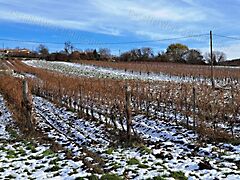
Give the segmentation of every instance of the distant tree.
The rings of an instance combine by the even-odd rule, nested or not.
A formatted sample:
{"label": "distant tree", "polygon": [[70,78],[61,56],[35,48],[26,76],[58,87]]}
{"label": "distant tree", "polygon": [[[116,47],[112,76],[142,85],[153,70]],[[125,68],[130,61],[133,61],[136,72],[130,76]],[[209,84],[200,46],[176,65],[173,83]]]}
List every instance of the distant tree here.
{"label": "distant tree", "polygon": [[73,44],[69,41],[67,42],[65,42],[64,45],[64,50],[68,56],[70,54],[74,51],[75,48]]}
{"label": "distant tree", "polygon": [[136,61],[141,59],[142,57],[142,53],[141,49],[132,49],[129,54],[130,56],[128,61]]}
{"label": "distant tree", "polygon": [[190,50],[189,50],[183,54],[182,58],[184,59],[186,63],[191,64],[205,64],[202,54],[198,50],[192,49]]}
{"label": "distant tree", "polygon": [[168,57],[169,61],[174,62],[184,62],[183,58],[182,58],[184,54],[185,53],[190,49],[185,45],[177,43],[178,44],[172,44],[168,46],[166,53]]}
{"label": "distant tree", "polygon": [[146,60],[150,59],[154,57],[154,54],[152,48],[147,47],[143,47],[142,49],[141,47],[141,58],[142,60]]}
{"label": "distant tree", "polygon": [[100,59],[100,55],[98,53],[96,49],[93,51],[93,56],[95,60],[99,60]]}
{"label": "distant tree", "polygon": [[49,54],[49,50],[45,45],[41,44],[40,44],[37,49],[37,51],[40,55],[42,58],[46,58]]}
{"label": "distant tree", "polygon": [[61,53],[56,53],[55,58],[56,61],[68,61],[69,59],[67,54],[63,53],[59,52]]}
{"label": "distant tree", "polygon": [[140,49],[133,49],[129,51],[125,52],[121,54],[119,59],[121,60],[119,61],[141,61],[146,60],[153,59],[154,56],[153,51],[151,48],[147,47],[144,47]]}
{"label": "distant tree", "polygon": [[79,60],[80,58],[80,52],[79,51],[75,51],[73,52],[69,55],[69,59],[72,60]]}
{"label": "distant tree", "polygon": [[[226,61],[226,54],[223,52],[218,51],[214,51],[213,54],[213,64],[216,65],[225,61]],[[206,53],[205,56],[205,61],[210,64],[211,62],[211,55],[210,53]]]}
{"label": "distant tree", "polygon": [[158,52],[157,56],[155,58],[156,61],[165,62],[169,61],[168,60],[167,54],[166,53],[162,51],[163,52]]}
{"label": "distant tree", "polygon": [[100,58],[103,59],[107,59],[107,60],[111,58],[111,50],[107,48],[100,48],[98,53],[99,53]]}
{"label": "distant tree", "polygon": [[56,61],[56,54],[58,53],[51,53],[51,55],[50,53],[46,59],[48,61]]}
{"label": "distant tree", "polygon": [[133,60],[132,59],[132,53],[128,51],[129,52],[125,52],[120,55],[119,60],[121,61],[125,61],[125,62]]}

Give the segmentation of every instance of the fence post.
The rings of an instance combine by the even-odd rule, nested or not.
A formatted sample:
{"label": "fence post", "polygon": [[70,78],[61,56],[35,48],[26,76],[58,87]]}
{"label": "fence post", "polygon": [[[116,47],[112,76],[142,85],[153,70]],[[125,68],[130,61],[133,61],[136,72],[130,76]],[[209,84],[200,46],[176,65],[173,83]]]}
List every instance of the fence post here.
{"label": "fence post", "polygon": [[128,140],[131,140],[131,128],[132,124],[131,113],[131,96],[130,87],[128,87],[127,83],[126,85],[126,94],[125,92],[126,98],[126,112],[127,128],[127,134]]}
{"label": "fence post", "polygon": [[27,80],[25,79],[23,79],[22,84],[22,88],[23,100],[23,104],[24,112],[26,120],[25,119],[26,123],[27,129],[31,131],[34,130],[33,128],[32,109],[32,100],[31,96],[29,92]]}

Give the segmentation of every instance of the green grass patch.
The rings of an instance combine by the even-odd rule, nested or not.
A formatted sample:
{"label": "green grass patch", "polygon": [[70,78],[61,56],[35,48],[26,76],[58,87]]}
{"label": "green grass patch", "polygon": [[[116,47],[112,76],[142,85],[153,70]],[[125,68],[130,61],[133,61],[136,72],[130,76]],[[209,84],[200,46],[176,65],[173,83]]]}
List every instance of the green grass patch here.
{"label": "green grass patch", "polygon": [[18,133],[16,133],[18,132],[10,128],[7,128],[8,133],[10,134],[10,138],[15,139],[19,137]]}
{"label": "green grass patch", "polygon": [[172,177],[177,180],[187,180],[188,179],[182,171],[175,171],[177,172],[173,172],[169,175]]}
{"label": "green grass patch", "polygon": [[121,165],[116,163],[116,164],[113,165],[113,168],[116,169],[120,168],[121,166]]}
{"label": "green grass patch", "polygon": [[99,178],[95,175],[92,174],[92,175],[86,178],[89,180],[98,180]]}
{"label": "green grass patch", "polygon": [[54,164],[52,165],[57,164],[58,160],[59,161],[61,160],[57,157],[57,158],[53,159],[48,163],[50,164]]}
{"label": "green grass patch", "polygon": [[84,178],[82,177],[79,177],[75,178],[75,180],[84,180]]}
{"label": "green grass patch", "polygon": [[161,176],[157,176],[152,178],[154,180],[167,180],[163,177]]}
{"label": "green grass patch", "polygon": [[43,159],[45,157],[42,155],[37,155],[39,156],[35,156],[34,159],[39,160]]}
{"label": "green grass patch", "polygon": [[151,154],[152,152],[153,151],[145,146],[142,146],[140,150],[141,153],[144,154]]}
{"label": "green grass patch", "polygon": [[21,147],[18,151],[18,153],[22,156],[26,156],[26,154],[25,150]]}
{"label": "green grass patch", "polygon": [[149,166],[144,164],[139,164],[138,167],[141,168],[145,169],[149,168]]}
{"label": "green grass patch", "polygon": [[135,158],[132,158],[128,160],[127,163],[129,165],[136,165],[140,164],[139,160]]}
{"label": "green grass patch", "polygon": [[122,178],[117,175],[113,174],[107,174],[103,175],[100,179],[101,180],[122,180]]}
{"label": "green grass patch", "polygon": [[159,162],[158,162],[154,165],[158,166],[162,166],[163,165]]}
{"label": "green grass patch", "polygon": [[109,155],[113,154],[114,149],[113,148],[109,148],[106,152],[106,154],[110,154]]}
{"label": "green grass patch", "polygon": [[54,154],[54,152],[50,149],[48,149],[44,151],[43,154],[45,156],[49,156]]}
{"label": "green grass patch", "polygon": [[15,151],[13,150],[9,150],[8,149],[6,158],[10,159],[18,157],[17,156],[17,155]]}
{"label": "green grass patch", "polygon": [[28,144],[26,148],[27,150],[31,150],[32,153],[36,153],[37,151],[34,145],[30,143],[31,144]]}

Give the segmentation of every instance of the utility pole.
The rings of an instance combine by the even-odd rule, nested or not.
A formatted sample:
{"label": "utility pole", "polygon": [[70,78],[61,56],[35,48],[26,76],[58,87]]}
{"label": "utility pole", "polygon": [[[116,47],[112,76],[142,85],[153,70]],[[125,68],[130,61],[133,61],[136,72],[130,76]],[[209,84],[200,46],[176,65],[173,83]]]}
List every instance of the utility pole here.
{"label": "utility pole", "polygon": [[213,40],[212,31],[210,31],[210,49],[211,63],[211,76],[212,88],[215,88],[214,76],[214,72],[213,65],[214,67],[213,58]]}

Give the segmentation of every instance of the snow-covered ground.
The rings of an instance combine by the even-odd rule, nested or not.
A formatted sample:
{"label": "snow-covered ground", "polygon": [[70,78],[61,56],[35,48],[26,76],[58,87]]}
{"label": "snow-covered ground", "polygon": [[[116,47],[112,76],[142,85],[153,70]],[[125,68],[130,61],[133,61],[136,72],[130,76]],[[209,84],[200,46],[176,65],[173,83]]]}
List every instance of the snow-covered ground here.
{"label": "snow-covered ground", "polygon": [[66,157],[66,153],[62,150],[58,152],[54,152],[50,149],[50,145],[48,144],[43,145],[38,143],[33,140],[29,141],[23,140],[20,136],[19,130],[14,126],[14,121],[11,114],[8,110],[1,95],[0,98],[0,161],[0,179],[76,179],[76,178],[89,176],[92,174],[86,172],[83,168],[83,161],[74,161]]}
{"label": "snow-covered ground", "polygon": [[191,131],[187,130],[181,126],[177,126],[169,122],[165,122],[159,119],[150,119],[143,116],[137,116],[133,118],[134,128],[137,132],[145,141],[144,145],[128,148],[111,145],[111,136],[102,122],[90,122],[85,119],[79,119],[76,114],[63,108],[59,108],[45,99],[38,97],[34,97],[34,102],[36,110],[38,123],[38,127],[57,142],[72,151],[74,156],[80,156],[105,172],[110,172],[123,177],[127,177],[133,179],[143,179],[157,177],[174,178],[182,179],[187,176],[190,179],[240,179],[240,146],[235,146],[227,144],[200,144],[197,140],[198,137]]}
{"label": "snow-covered ground", "polygon": [[[57,62],[33,60],[29,61],[22,61],[26,64],[33,67],[41,68],[53,71],[55,71],[68,75],[81,76],[92,77],[103,78],[124,79],[134,79],[148,81],[164,81],[185,82],[191,82],[196,81],[196,79],[189,77],[182,78],[177,76],[170,76],[165,74],[159,73],[151,73],[149,74],[147,73],[131,72],[109,68],[99,67],[97,66],[80,64],[63,62]],[[197,81],[207,82],[206,81],[206,79],[197,79]]]}
{"label": "snow-covered ground", "polygon": [[6,129],[8,124],[9,125],[12,121],[11,113],[10,113],[5,105],[4,101],[2,96],[0,96],[0,139],[9,139],[10,137],[8,131]]}
{"label": "snow-covered ground", "polygon": [[[2,98],[0,96],[0,153],[1,157],[0,164],[0,178],[4,179],[8,178],[23,179],[29,178],[46,179],[74,179],[78,177],[86,177],[94,173],[99,177],[106,173],[111,173],[129,179],[144,179],[158,177],[169,179],[240,179],[240,146],[235,146],[228,144],[220,144],[200,143],[196,134],[180,126],[176,126],[174,123],[163,121],[160,117],[148,118],[142,115],[133,117],[133,128],[139,135],[143,139],[143,143],[132,147],[124,147],[114,143],[113,136],[118,136],[117,132],[113,132],[111,128],[98,120],[91,121],[83,118],[79,118],[77,114],[57,106],[45,99],[33,96],[34,112],[37,122],[37,129],[42,131],[49,138],[61,146],[63,150],[54,153],[48,144],[43,145],[36,142],[16,141],[12,141],[12,134],[8,132],[6,127],[12,120],[11,115],[7,109]],[[78,64],[59,62],[33,61],[25,61],[26,64],[36,67],[60,72],[68,75],[104,78],[127,79],[135,79],[161,81],[189,82],[194,80],[190,78],[183,79],[179,77],[172,77],[161,74],[147,74],[131,73],[123,71]],[[33,76],[29,75],[30,78],[36,78]]]}

